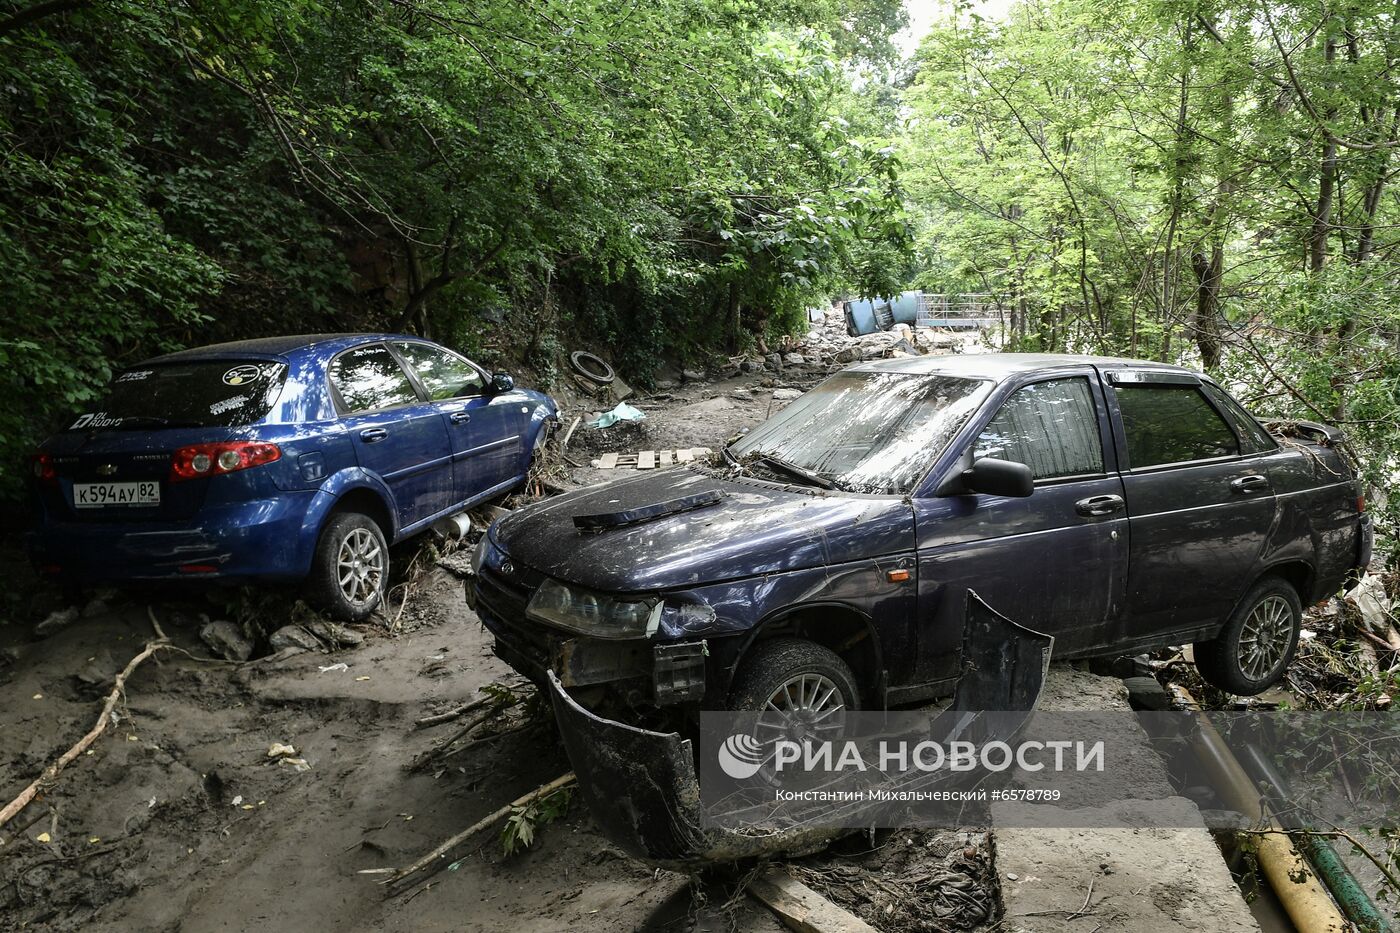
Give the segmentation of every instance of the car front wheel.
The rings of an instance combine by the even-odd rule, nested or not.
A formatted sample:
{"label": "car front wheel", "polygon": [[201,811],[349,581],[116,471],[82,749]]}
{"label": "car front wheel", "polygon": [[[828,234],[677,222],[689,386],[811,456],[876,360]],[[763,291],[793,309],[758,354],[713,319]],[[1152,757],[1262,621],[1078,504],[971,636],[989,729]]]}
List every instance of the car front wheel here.
{"label": "car front wheel", "polygon": [[379,525],[367,516],[359,513],[344,513],[333,517],[322,532],[314,560],[308,595],[317,606],[339,620],[356,622],[366,620],[383,599],[389,574],[388,549]]}
{"label": "car front wheel", "polygon": [[859,693],[850,667],[833,651],[816,643],[796,638],[774,638],[755,647],[736,677],[729,702],[730,710],[779,713],[819,728],[836,719],[842,712],[859,710]]}
{"label": "car front wheel", "polygon": [[1243,696],[1257,695],[1280,681],[1294,657],[1300,637],[1302,611],[1300,598],[1292,585],[1279,577],[1265,577],[1248,592],[1217,637],[1211,640],[1194,644],[1194,653],[1198,671],[1208,683],[1231,694]]}

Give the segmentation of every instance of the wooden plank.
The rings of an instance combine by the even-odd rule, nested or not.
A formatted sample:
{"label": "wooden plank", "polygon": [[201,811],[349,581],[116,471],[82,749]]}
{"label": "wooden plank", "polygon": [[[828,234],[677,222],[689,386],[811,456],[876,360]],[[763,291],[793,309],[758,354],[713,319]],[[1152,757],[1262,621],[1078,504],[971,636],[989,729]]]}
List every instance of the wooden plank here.
{"label": "wooden plank", "polygon": [[697,448],[692,448],[691,452],[693,456],[698,458],[700,457],[709,456],[712,452],[710,448],[706,447],[701,447]]}
{"label": "wooden plank", "polygon": [[600,468],[605,469],[613,469],[617,467],[619,458],[619,454],[615,452],[606,453],[601,457]]}
{"label": "wooden plank", "polygon": [[877,933],[874,927],[830,901],[778,868],[770,868],[748,884],[748,893],[768,906],[789,929],[802,933]]}
{"label": "wooden plank", "polygon": [[669,450],[663,450],[659,452],[659,465],[663,467],[672,465],[674,461],[673,458],[673,451]]}
{"label": "wooden plank", "polygon": [[655,463],[656,455],[654,451],[647,450],[645,451],[640,451],[637,456],[637,469],[642,470],[655,468]]}
{"label": "wooden plank", "polygon": [[689,449],[679,449],[675,451],[677,463],[683,463],[691,461],[693,458],[693,452]]}

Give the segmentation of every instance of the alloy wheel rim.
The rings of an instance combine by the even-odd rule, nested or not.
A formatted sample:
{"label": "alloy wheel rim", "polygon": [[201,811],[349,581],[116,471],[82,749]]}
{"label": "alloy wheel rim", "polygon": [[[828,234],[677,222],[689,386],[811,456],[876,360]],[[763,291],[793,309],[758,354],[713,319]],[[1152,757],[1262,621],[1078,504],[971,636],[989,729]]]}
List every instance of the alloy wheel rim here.
{"label": "alloy wheel rim", "polygon": [[1262,600],[1253,608],[1242,627],[1238,649],[1240,665],[1246,676],[1255,681],[1263,680],[1281,664],[1291,642],[1294,622],[1292,607],[1283,596],[1271,595]]}
{"label": "alloy wheel rim", "polygon": [[383,547],[371,532],[362,528],[353,529],[342,541],[337,555],[337,576],[341,593],[351,604],[362,605],[370,603],[377,598],[382,586],[384,567]]}
{"label": "alloy wheel rim", "polygon": [[782,683],[766,700],[757,726],[769,733],[769,742],[785,737],[797,742],[820,740],[828,734],[840,731],[844,724],[845,701],[840,689],[834,681],[822,674],[809,672],[794,675]]}

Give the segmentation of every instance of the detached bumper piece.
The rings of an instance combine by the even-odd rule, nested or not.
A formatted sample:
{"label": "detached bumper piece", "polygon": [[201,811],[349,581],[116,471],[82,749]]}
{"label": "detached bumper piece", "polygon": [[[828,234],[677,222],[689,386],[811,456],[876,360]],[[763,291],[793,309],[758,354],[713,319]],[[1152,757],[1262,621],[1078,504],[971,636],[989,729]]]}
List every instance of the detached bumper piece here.
{"label": "detached bumper piece", "polygon": [[[848,830],[817,826],[766,833],[744,833],[704,825],[693,742],[677,733],[656,732],[602,718],[576,702],[553,672],[547,673],[556,719],[582,794],[605,837],[631,855],[664,868],[694,868],[713,863],[816,851]],[[1022,627],[998,614],[969,590],[963,653],[964,670],[947,723],[965,737],[976,731],[975,714],[984,711],[1030,711],[1039,699],[1054,639]],[[669,666],[669,691],[693,691],[694,650],[702,645],[681,645],[671,657],[656,656],[658,676],[663,663]],[[659,698],[663,678],[657,676]]]}
{"label": "detached bumper piece", "polygon": [[654,648],[653,675],[655,691],[655,700],[658,706],[667,706],[702,699],[706,689],[706,661],[708,650],[705,641],[695,643],[663,645]]}

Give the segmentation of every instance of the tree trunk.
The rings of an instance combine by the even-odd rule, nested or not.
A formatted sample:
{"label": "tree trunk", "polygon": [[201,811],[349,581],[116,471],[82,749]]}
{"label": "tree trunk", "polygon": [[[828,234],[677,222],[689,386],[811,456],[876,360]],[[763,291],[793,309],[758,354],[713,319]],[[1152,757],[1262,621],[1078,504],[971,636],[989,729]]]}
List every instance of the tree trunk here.
{"label": "tree trunk", "polygon": [[[1326,264],[1328,239],[1331,230],[1331,219],[1337,170],[1337,141],[1330,130],[1324,130],[1324,141],[1320,174],[1317,205],[1308,240],[1308,265],[1311,272],[1320,272]],[[1337,40],[1329,35],[1324,45],[1324,59],[1329,66],[1335,61]],[[1333,114],[1329,109],[1328,116]]]}
{"label": "tree trunk", "polygon": [[1217,242],[1208,253],[1203,249],[1194,250],[1192,256],[1192,266],[1196,279],[1196,304],[1193,325],[1197,345],[1205,370],[1213,370],[1220,365],[1222,347],[1220,329],[1219,291],[1223,270],[1224,253],[1223,246]]}

